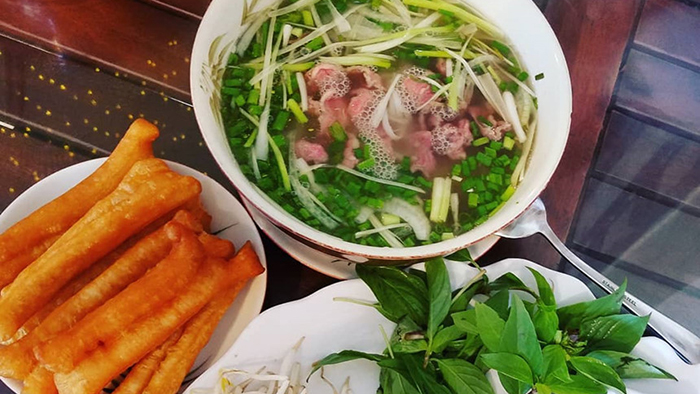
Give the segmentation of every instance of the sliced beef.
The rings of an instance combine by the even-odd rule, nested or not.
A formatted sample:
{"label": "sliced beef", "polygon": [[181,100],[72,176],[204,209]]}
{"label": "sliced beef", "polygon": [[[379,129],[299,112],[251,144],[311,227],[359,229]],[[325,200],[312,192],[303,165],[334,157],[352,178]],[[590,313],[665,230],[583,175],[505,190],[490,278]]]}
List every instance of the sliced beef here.
{"label": "sliced beef", "polygon": [[431,142],[432,138],[432,133],[429,131],[420,131],[414,133],[410,136],[412,149],[411,164],[410,168],[411,172],[421,172],[425,177],[430,178],[433,176],[437,163],[435,155],[433,151]]}
{"label": "sliced beef", "polygon": [[367,89],[384,89],[384,87],[380,75],[369,68],[365,66],[352,66],[345,70],[350,80],[352,89],[366,88]]}
{"label": "sliced beef", "polygon": [[434,94],[432,91],[431,86],[427,83],[415,80],[411,77],[405,77],[399,84],[398,91],[401,97],[403,105],[409,112],[414,113],[422,106],[430,100]]}
{"label": "sliced beef", "polygon": [[505,133],[512,130],[512,125],[506,121],[500,120],[496,120],[493,115],[486,118],[491,124],[491,126],[477,121],[482,136],[489,138],[490,140],[497,141],[502,139]]}
{"label": "sliced beef", "polygon": [[453,160],[462,160],[466,158],[465,146],[472,133],[467,134],[460,128],[451,124],[446,124],[433,130],[431,134],[431,145],[434,152],[439,155],[448,157]]}
{"label": "sliced beef", "polygon": [[350,80],[342,67],[332,64],[320,63],[305,73],[305,79],[307,86],[307,94],[312,98],[319,97],[322,103],[329,98],[339,98],[344,96],[350,91]]}
{"label": "sliced beef", "polygon": [[323,145],[319,143],[310,141],[303,139],[298,139],[295,144],[295,152],[297,156],[304,159],[307,163],[316,164],[323,163],[327,162],[329,158],[326,150]]}
{"label": "sliced beef", "polygon": [[350,118],[357,125],[359,118],[363,118],[370,114],[373,109],[372,106],[376,104],[377,99],[377,94],[372,90],[364,88],[354,89],[352,93],[353,96],[350,100],[347,112]]}

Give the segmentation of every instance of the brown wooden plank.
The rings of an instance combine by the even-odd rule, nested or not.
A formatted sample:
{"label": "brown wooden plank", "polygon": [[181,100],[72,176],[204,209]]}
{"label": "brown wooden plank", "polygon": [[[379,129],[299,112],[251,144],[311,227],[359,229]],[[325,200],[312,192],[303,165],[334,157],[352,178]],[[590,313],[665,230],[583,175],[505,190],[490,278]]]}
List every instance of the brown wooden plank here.
{"label": "brown wooden plank", "polygon": [[134,118],[142,117],[155,123],[161,129],[161,136],[155,144],[156,154],[161,157],[181,162],[211,175],[224,184],[228,184],[204,144],[191,108],[155,91],[135,84],[113,73],[97,72],[92,67],[75,62],[35,49],[12,40],[0,37],[0,78],[6,85],[6,94],[0,95],[0,113],[26,123],[30,123],[62,140],[80,140],[89,152],[92,148],[106,153],[113,149]]}
{"label": "brown wooden plank", "polygon": [[642,52],[631,50],[622,74],[616,99],[616,105],[625,109],[660,122],[666,123],[700,137],[700,79],[700,73],[692,71]]}
{"label": "brown wooden plank", "polygon": [[126,74],[138,82],[143,81],[183,99],[189,98],[189,58],[198,22],[137,1],[129,0],[114,1],[110,0],[80,1],[56,0],[35,0],[23,2],[21,7],[13,0],[0,0],[0,14],[12,17],[0,18],[0,32],[17,37],[39,46],[82,59],[101,68]]}
{"label": "brown wooden plank", "polygon": [[[570,136],[565,152],[560,164],[543,196],[553,229],[562,239],[566,239],[600,131],[615,83],[625,47],[630,37],[636,15],[641,5],[640,1],[579,0],[574,2],[562,0],[549,0],[545,13],[563,48],[571,75],[573,90],[573,111]],[[542,247],[536,260],[549,266],[557,266],[560,257],[550,249]],[[522,247],[515,248],[512,253],[527,253],[532,244],[524,243]]]}
{"label": "brown wooden plank", "polygon": [[90,158],[68,145],[58,146],[32,136],[33,132],[19,127],[13,130],[0,126],[0,145],[1,149],[0,160],[2,171],[0,171],[0,213],[18,196],[33,184],[54,172],[68,166]]}
{"label": "brown wooden plank", "polygon": [[688,204],[700,209],[700,195],[697,191],[700,180],[700,143],[666,131],[634,119],[618,112],[613,112],[610,118],[596,164],[596,170],[606,175],[612,176],[623,182],[639,186],[669,198],[678,203]]}
{"label": "brown wooden plank", "polygon": [[678,59],[700,69],[700,40],[696,39],[700,36],[700,7],[692,6],[676,0],[647,0],[643,10],[635,38],[635,43],[645,48],[669,57]]}
{"label": "brown wooden plank", "polygon": [[671,279],[686,286],[695,286],[700,278],[700,267],[697,263],[697,257],[700,253],[700,245],[697,241],[700,230],[700,218],[634,194],[605,183],[592,179],[589,183],[582,204],[576,228],[573,235],[573,241],[579,245],[596,252],[623,260],[640,268]]}
{"label": "brown wooden plank", "polygon": [[186,17],[201,20],[211,0],[140,0],[146,3],[162,8]]}

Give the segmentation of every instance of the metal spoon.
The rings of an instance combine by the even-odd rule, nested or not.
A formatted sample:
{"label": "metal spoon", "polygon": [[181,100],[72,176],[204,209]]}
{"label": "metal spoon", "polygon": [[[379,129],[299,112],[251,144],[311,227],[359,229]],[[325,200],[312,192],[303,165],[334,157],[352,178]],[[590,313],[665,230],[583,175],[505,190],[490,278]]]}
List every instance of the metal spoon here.
{"label": "metal spoon", "polygon": [[[618,286],[579,258],[560,241],[547,222],[545,207],[542,200],[538,198],[523,214],[509,225],[495,234],[500,237],[516,239],[528,237],[537,233],[544,235],[554,248],[577,269],[604,290],[611,293],[618,289]],[[631,312],[639,316],[650,315],[649,326],[653,329],[680,354],[684,361],[694,364],[700,363],[700,338],[688,330],[629,293],[625,293],[623,303]]]}

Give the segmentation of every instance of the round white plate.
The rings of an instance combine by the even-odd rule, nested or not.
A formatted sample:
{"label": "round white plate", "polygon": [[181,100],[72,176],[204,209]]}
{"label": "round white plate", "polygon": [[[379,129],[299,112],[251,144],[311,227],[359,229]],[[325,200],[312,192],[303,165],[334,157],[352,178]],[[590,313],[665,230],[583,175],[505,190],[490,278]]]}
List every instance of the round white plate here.
{"label": "round white plate", "polygon": [[[253,205],[246,198],[242,197],[243,203],[255,222],[260,228],[275,244],[286,252],[293,258],[310,268],[325,275],[341,280],[357,278],[355,271],[355,263],[349,260],[330,255],[308,246],[292,237],[271,222]],[[484,254],[493,247],[500,237],[492,235],[468,247],[471,256],[476,259]]]}
{"label": "round white plate", "polygon": [[[217,235],[230,241],[238,248],[242,247],[246,241],[251,241],[262,264],[266,266],[263,244],[255,225],[237,199],[223,187],[207,176],[184,165],[168,161],[168,166],[176,172],[196,178],[202,185],[201,201],[204,207],[213,217],[211,228],[213,233],[220,231]],[[200,372],[212,365],[221,358],[247,325],[261,312],[267,281],[266,271],[254,279],[243,289],[224,316],[214,332],[209,342],[200,353],[194,365],[194,369]],[[59,196],[92,173],[106,159],[102,158],[83,162],[61,170],[45,178],[20,195],[0,216],[0,233],[15,223],[53,199]],[[3,378],[3,383],[16,392],[21,392],[22,382]]]}
{"label": "round white plate", "polygon": [[[380,353],[386,348],[379,328],[380,324],[390,334],[395,325],[384,318],[372,308],[334,300],[337,296],[373,301],[377,301],[363,281],[356,279],[331,285],[303,299],[278,306],[265,311],[247,327],[233,346],[216,364],[197,379],[185,393],[191,393],[195,389],[208,389],[217,384],[219,371],[223,368],[237,368],[249,371],[257,371],[263,365],[274,371],[278,370],[282,359],[300,338],[305,338],[295,359],[301,363],[303,377],[307,375],[312,363],[333,352],[350,349],[376,353]],[[642,357],[676,376],[680,381],[644,379],[626,381],[629,394],[696,394],[700,392],[700,365],[685,365],[668,345],[656,338],[643,338],[631,353]],[[584,284],[574,277],[545,268],[526,260],[518,259],[508,259],[486,267],[489,278],[494,279],[507,272],[512,272],[523,280],[528,286],[535,287],[534,280],[526,267],[534,267],[551,282],[558,304],[563,305],[593,299],[593,295]],[[369,361],[358,360],[325,368],[325,375],[338,389],[349,376],[351,390],[356,393],[375,393],[378,386],[379,367]],[[460,287],[476,274],[476,270],[461,263],[448,262],[453,288]],[[320,380],[318,373],[309,380],[308,391],[315,394],[332,393],[331,388]],[[497,387],[496,394],[506,394],[502,387]],[[490,371],[490,379],[494,382],[498,378]]]}

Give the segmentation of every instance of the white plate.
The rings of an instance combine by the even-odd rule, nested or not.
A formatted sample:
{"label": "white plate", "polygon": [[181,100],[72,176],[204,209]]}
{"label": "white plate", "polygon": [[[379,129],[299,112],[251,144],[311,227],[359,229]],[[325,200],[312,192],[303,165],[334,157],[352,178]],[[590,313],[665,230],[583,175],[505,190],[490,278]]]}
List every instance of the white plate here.
{"label": "white plate", "polygon": [[[301,337],[306,337],[296,358],[302,365],[302,370],[308,372],[312,363],[333,352],[349,349],[380,353],[385,347],[379,328],[380,324],[389,334],[395,326],[372,308],[333,300],[336,297],[347,297],[372,301],[376,300],[367,287],[360,279],[333,284],[303,299],[278,306],[265,311],[249,325],[226,355],[195,381],[185,393],[191,393],[193,389],[211,388],[216,384],[220,369],[234,367],[254,372],[263,364],[274,370],[279,368],[281,360],[287,352]],[[628,394],[696,394],[700,392],[700,365],[685,365],[667,344],[656,338],[643,338],[632,353],[642,357],[675,375],[680,381],[660,380],[627,380]],[[574,277],[545,268],[526,260],[518,259],[508,259],[486,267],[489,278],[494,279],[507,272],[512,272],[519,277],[529,286],[534,287],[535,283],[526,267],[537,268],[552,284],[556,299],[561,306],[594,298],[585,285]],[[360,394],[375,393],[378,386],[379,369],[372,362],[358,360],[326,368],[326,376],[338,388],[349,375],[352,392]],[[464,285],[477,271],[461,263],[448,262],[453,288]],[[330,388],[315,374],[309,382],[309,392],[315,394],[331,393]],[[506,394],[502,388],[497,388],[497,394]]]}
{"label": "white plate", "polygon": [[[328,276],[341,280],[357,278],[355,271],[355,263],[348,259],[342,259],[306,245],[292,237],[271,222],[252,204],[242,196],[243,203],[254,221],[267,236],[279,247],[287,253],[293,258],[309,268]],[[500,237],[492,235],[468,247],[471,256],[475,259],[480,257],[493,247]]]}
{"label": "white plate", "polygon": [[[266,263],[263,245],[256,227],[241,204],[224,188],[212,179],[205,175],[184,165],[167,161],[168,166],[176,172],[196,178],[202,185],[201,201],[206,210],[213,216],[212,231],[224,230],[216,235],[229,240],[239,249],[247,240],[251,241],[262,264],[266,267]],[[261,311],[266,288],[267,276],[266,272],[254,279],[243,289],[227,312],[214,332],[210,341],[201,352],[194,365],[200,371],[210,366],[223,355],[244,329]],[[106,159],[102,158],[83,162],[64,169],[49,176],[34,185],[17,198],[0,216],[0,233],[15,223],[43,205],[62,194],[93,172]],[[16,392],[20,392],[23,384],[16,380],[2,378],[3,383]]]}

